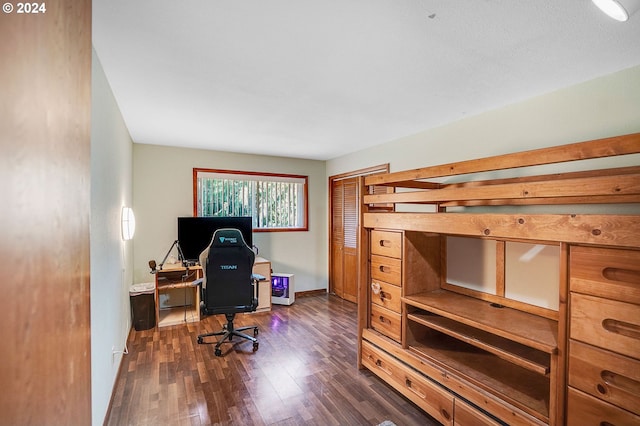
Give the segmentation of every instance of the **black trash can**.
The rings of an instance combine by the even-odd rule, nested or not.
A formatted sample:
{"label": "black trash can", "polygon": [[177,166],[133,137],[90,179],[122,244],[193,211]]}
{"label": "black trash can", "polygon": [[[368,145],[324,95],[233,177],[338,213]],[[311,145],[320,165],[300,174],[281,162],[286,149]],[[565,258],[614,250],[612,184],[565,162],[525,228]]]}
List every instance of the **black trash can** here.
{"label": "black trash can", "polygon": [[147,330],[155,327],[155,283],[149,283],[135,284],[130,287],[130,300],[132,315],[132,320],[133,326],[136,331]]}

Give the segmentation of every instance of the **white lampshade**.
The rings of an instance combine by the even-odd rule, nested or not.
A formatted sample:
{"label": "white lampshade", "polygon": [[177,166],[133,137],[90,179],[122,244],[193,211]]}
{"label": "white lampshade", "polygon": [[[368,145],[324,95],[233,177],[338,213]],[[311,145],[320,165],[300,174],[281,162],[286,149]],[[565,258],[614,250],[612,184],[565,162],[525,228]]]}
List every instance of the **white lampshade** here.
{"label": "white lampshade", "polygon": [[129,207],[123,207],[122,210],[121,222],[122,232],[122,236],[123,240],[127,241],[132,239],[135,233],[135,216],[132,209]]}
{"label": "white lampshade", "polygon": [[630,16],[640,8],[640,0],[592,0],[593,3],[607,15],[615,20],[623,22],[628,20]]}

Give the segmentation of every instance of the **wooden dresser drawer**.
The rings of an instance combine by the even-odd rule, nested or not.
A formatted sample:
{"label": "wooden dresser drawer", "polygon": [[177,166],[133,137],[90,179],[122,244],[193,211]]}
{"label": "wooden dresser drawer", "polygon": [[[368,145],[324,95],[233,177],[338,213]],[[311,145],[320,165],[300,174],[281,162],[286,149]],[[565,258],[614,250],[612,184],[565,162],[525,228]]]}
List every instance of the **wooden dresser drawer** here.
{"label": "wooden dresser drawer", "polygon": [[640,304],[640,251],[617,249],[612,249],[572,246],[570,257],[570,285],[571,291],[594,295],[636,304]]}
{"label": "wooden dresser drawer", "polygon": [[378,280],[372,280],[370,288],[371,295],[370,296],[373,303],[391,310],[399,314],[401,313],[401,287]]}
{"label": "wooden dresser drawer", "polygon": [[373,254],[396,258],[400,259],[402,256],[402,233],[398,232],[373,230],[371,233],[371,253]]}
{"label": "wooden dresser drawer", "polygon": [[577,293],[571,293],[570,300],[570,334],[571,338],[635,358],[640,358],[640,305],[631,304]]}
{"label": "wooden dresser drawer", "polygon": [[377,331],[399,342],[401,341],[401,315],[388,309],[382,307],[375,304],[371,304],[371,327]]}
{"label": "wooden dresser drawer", "polygon": [[570,387],[568,391],[567,410],[567,426],[625,426],[640,425],[640,416],[635,415],[627,411],[593,397]]}
{"label": "wooden dresser drawer", "polygon": [[371,278],[375,280],[379,280],[400,286],[402,282],[401,279],[402,261],[398,259],[376,255],[371,255]]}
{"label": "wooden dresser drawer", "polygon": [[453,425],[454,401],[454,396],[383,351],[365,341],[362,344],[362,362],[364,366],[380,377],[438,421],[445,425]]}
{"label": "wooden dresser drawer", "polygon": [[627,410],[640,414],[640,361],[587,345],[579,342],[571,341],[569,353],[569,385]]}
{"label": "wooden dresser drawer", "polygon": [[498,426],[501,424],[491,418],[482,412],[474,408],[459,398],[455,398],[454,405],[454,426],[461,426],[475,425],[480,426]]}

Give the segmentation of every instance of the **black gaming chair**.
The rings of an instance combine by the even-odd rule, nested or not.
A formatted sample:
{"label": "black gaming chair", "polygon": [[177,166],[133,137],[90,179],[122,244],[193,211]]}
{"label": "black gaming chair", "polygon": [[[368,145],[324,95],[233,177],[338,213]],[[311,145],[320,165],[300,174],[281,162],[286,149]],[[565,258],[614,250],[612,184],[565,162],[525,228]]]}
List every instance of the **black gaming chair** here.
{"label": "black gaming chair", "polygon": [[[256,310],[258,303],[258,282],[262,277],[252,274],[255,257],[254,252],[247,246],[240,231],[236,229],[225,228],[216,230],[208,248],[209,252],[203,265],[206,286],[203,285],[202,306],[202,314],[207,315],[224,314],[227,322],[222,331],[199,335],[197,339],[198,345],[204,343],[204,338],[210,336],[224,336],[215,344],[215,356],[222,356],[220,345],[226,341],[231,341],[235,335],[253,342],[253,352],[257,350],[259,345],[257,340],[258,326],[250,326],[235,328],[233,322],[236,313],[251,312]],[[253,337],[241,332],[253,328]]]}

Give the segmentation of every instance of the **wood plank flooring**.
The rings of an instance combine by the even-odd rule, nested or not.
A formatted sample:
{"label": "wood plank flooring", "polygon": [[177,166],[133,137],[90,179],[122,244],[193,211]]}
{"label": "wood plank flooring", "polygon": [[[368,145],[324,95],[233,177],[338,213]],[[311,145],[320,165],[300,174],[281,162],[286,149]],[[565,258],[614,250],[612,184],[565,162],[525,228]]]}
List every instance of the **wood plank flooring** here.
{"label": "wood plank flooring", "polygon": [[143,331],[131,331],[128,343],[129,354],[124,356],[105,425],[376,425],[388,419],[398,425],[438,425],[435,421],[368,371],[356,369],[356,305],[330,295],[316,295],[297,299],[292,306],[274,305],[271,312],[236,315],[235,326],[259,324],[259,350],[253,353],[251,342],[237,339],[222,346],[223,357],[215,357],[212,344],[197,345],[197,334],[220,330],[225,320],[222,315],[208,317],[199,322]]}

